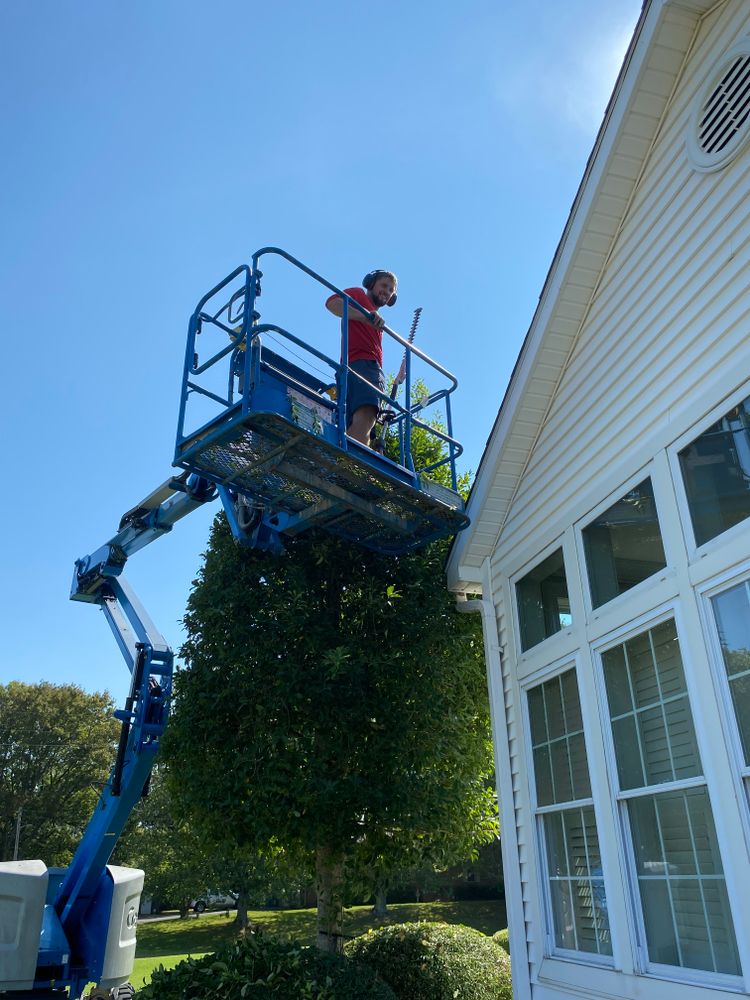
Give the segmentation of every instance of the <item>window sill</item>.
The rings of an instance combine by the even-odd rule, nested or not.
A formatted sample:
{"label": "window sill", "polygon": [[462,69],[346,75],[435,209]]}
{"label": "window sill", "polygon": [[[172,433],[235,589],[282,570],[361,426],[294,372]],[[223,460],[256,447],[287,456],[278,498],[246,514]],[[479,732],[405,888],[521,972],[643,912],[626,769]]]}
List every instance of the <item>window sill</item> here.
{"label": "window sill", "polygon": [[573,992],[579,992],[582,997],[591,994],[602,1000],[620,1000],[624,997],[638,994],[648,996],[649,1000],[715,1000],[723,994],[728,997],[743,993],[744,985],[742,980],[731,977],[718,978],[707,974],[703,983],[692,979],[679,978],[682,969],[669,969],[668,974],[653,971],[645,974],[624,972],[604,963],[600,957],[582,958],[566,958],[555,956],[546,958],[542,961],[536,981],[541,985],[545,984],[556,987],[565,986]]}

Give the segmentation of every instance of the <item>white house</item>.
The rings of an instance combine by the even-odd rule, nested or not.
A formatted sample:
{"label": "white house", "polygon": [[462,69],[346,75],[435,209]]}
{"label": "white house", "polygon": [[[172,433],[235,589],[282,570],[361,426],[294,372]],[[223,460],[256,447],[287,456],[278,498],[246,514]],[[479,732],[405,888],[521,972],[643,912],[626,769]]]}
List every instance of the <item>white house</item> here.
{"label": "white house", "polygon": [[460,597],[482,595],[464,608],[483,612],[500,800],[515,1000],[588,997],[700,1000],[732,992],[750,996],[750,208],[750,0],[647,0],[480,466],[469,506],[472,524],[454,543],[448,565],[449,585]]}

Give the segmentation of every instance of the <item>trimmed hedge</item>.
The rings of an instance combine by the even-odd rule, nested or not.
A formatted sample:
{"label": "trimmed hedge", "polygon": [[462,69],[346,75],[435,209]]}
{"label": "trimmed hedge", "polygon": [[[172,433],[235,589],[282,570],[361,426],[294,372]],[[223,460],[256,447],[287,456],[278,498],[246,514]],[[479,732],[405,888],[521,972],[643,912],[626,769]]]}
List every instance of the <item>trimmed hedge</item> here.
{"label": "trimmed hedge", "polygon": [[510,955],[509,935],[509,931],[507,928],[497,932],[491,936],[491,939],[499,945]]}
{"label": "trimmed hedge", "polygon": [[509,958],[497,944],[480,932],[465,926],[440,923],[408,923],[373,930],[346,945],[345,951],[348,956],[371,967],[390,985],[399,1000],[513,1000]]}
{"label": "trimmed hedge", "polygon": [[196,960],[188,958],[171,970],[155,969],[150,983],[138,992],[138,1000],[396,1000],[391,988],[372,970],[341,956],[329,955],[293,942],[283,942],[259,933],[252,933],[215,954]]}

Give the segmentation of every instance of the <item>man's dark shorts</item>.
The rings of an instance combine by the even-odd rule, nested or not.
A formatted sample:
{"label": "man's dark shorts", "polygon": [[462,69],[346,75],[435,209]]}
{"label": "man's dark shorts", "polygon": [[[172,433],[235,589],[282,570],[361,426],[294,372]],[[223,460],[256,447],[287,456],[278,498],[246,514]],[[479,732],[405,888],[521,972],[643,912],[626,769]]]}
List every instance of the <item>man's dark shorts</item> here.
{"label": "man's dark shorts", "polygon": [[377,410],[381,404],[381,398],[377,393],[376,388],[383,392],[385,387],[385,378],[382,370],[376,361],[360,360],[351,363],[349,367],[368,381],[366,383],[349,373],[347,384],[347,427],[351,424],[353,415],[361,406],[374,406]]}

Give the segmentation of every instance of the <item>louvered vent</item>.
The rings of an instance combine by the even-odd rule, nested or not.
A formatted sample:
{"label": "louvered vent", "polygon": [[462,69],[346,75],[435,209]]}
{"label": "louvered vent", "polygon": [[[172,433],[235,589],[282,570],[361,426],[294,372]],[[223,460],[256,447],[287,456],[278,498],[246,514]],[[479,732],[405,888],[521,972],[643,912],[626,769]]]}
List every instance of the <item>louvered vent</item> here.
{"label": "louvered vent", "polygon": [[720,153],[742,128],[750,114],[750,56],[744,56],[736,59],[709,97],[705,103],[699,127],[699,141],[702,149],[709,154]]}
{"label": "louvered vent", "polygon": [[707,83],[699,97],[693,112],[688,147],[691,160],[699,170],[710,171],[725,166],[744,144],[750,132],[750,39],[745,38],[726,53],[709,77]]}

